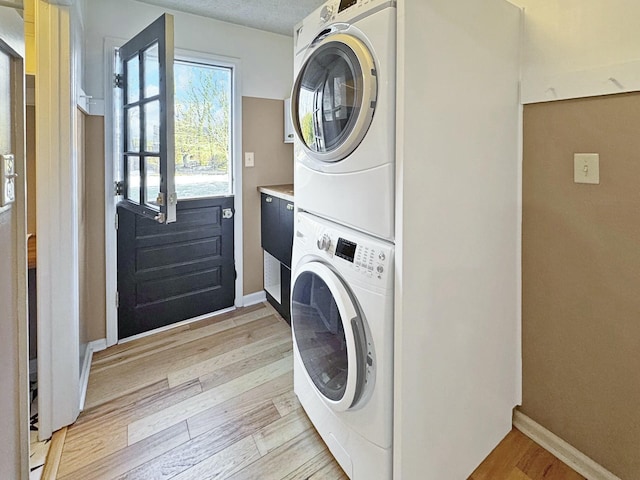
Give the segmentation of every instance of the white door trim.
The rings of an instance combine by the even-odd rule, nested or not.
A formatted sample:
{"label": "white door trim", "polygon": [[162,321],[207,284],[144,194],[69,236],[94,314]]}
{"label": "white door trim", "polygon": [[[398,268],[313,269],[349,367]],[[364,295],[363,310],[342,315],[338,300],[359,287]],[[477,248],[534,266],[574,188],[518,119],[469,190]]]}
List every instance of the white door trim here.
{"label": "white door trim", "polygon": [[36,48],[39,53],[37,57],[36,96],[36,153],[38,160],[36,178],[38,207],[37,211],[38,355],[39,435],[41,439],[49,438],[54,431],[75,421],[79,413],[78,403],[79,391],[79,300],[78,277],[77,155],[75,138],[76,106],[75,87],[78,81],[72,60],[70,8],[36,1]]}
{"label": "white door trim", "polygon": [[[115,161],[117,154],[114,147],[116,143],[114,110],[113,80],[115,73],[114,50],[126,42],[126,40],[106,37],[104,43],[105,79],[104,102],[105,130],[105,240],[106,302],[106,329],[107,347],[118,343],[116,298],[117,294],[117,235],[115,227],[116,205],[114,198],[114,183],[119,163]],[[244,307],[243,270],[243,239],[242,220],[243,216],[242,187],[242,79],[240,59],[175,48],[175,59],[215,63],[233,69],[233,83],[232,87],[233,103],[232,121],[233,125],[232,156],[234,203],[234,259],[237,275],[235,283],[235,307]]]}

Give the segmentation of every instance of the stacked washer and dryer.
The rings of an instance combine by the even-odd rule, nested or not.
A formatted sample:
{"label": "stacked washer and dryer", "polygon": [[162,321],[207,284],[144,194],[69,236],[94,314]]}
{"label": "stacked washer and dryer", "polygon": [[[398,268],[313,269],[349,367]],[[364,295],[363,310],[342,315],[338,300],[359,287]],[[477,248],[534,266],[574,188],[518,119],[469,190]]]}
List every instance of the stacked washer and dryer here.
{"label": "stacked washer and dryer", "polygon": [[295,29],[295,81],[292,94],[292,116],[296,138],[294,144],[295,159],[296,215],[292,265],[291,313],[294,345],[294,389],[309,417],[336,459],[351,479],[386,479],[392,476],[393,400],[393,356],[395,115],[396,1],[382,0],[331,0],[308,17]]}

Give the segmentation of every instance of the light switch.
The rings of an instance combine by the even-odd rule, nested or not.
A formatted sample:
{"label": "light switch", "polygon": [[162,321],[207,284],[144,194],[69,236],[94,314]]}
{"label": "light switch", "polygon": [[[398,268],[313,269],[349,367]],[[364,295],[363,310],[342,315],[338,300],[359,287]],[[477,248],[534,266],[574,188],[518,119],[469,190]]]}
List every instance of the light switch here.
{"label": "light switch", "polygon": [[15,180],[17,176],[15,172],[15,162],[13,154],[6,154],[4,155],[0,155],[0,207],[3,207],[15,201]]}
{"label": "light switch", "polygon": [[590,154],[574,154],[574,183],[595,184],[599,184],[599,154],[588,153]]}
{"label": "light switch", "polygon": [[245,152],[245,167],[254,167],[254,152]]}

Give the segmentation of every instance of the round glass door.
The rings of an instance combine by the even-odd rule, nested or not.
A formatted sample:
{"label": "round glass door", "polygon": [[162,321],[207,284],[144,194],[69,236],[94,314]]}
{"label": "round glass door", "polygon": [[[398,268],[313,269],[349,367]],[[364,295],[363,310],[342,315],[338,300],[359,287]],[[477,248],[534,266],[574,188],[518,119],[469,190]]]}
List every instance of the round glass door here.
{"label": "round glass door", "polygon": [[343,285],[331,270],[319,263],[311,263],[304,266],[301,272],[296,275],[292,293],[292,307],[291,314],[294,342],[308,376],[322,396],[337,410],[345,410],[352,406],[360,397],[364,383],[364,369],[366,358],[365,342],[362,336],[363,329],[359,325],[361,321],[352,301]]}
{"label": "round glass door", "polygon": [[375,66],[372,55],[364,44],[354,36],[341,33],[327,36],[318,43],[303,65],[294,86],[292,104],[292,115],[295,130],[305,149],[312,157],[327,162],[333,162],[341,160],[350,154],[360,143],[368,130],[373,116],[377,94],[377,82]]}

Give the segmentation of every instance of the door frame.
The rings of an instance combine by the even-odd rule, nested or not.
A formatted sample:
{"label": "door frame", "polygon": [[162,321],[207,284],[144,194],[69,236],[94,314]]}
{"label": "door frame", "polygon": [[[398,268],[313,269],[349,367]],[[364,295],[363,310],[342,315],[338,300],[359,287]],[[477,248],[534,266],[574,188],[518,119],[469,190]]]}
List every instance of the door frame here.
{"label": "door frame", "polygon": [[[115,112],[114,97],[112,88],[115,71],[115,50],[124,44],[127,40],[107,37],[104,42],[105,78],[104,94],[105,140],[105,258],[106,286],[105,290],[106,300],[106,346],[118,344],[117,307],[116,301],[117,293],[117,233],[115,228],[116,208],[114,193],[114,180],[120,164],[116,160]],[[214,63],[232,69],[232,128],[233,136],[231,144],[232,154],[231,164],[234,201],[234,262],[237,275],[235,282],[235,307],[242,307],[244,303],[243,274],[243,237],[242,220],[243,216],[242,161],[242,76],[240,59],[208,53],[176,48],[175,59],[205,63]]]}

